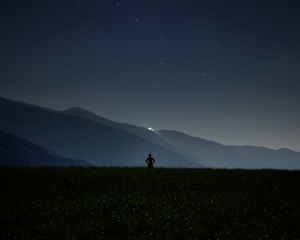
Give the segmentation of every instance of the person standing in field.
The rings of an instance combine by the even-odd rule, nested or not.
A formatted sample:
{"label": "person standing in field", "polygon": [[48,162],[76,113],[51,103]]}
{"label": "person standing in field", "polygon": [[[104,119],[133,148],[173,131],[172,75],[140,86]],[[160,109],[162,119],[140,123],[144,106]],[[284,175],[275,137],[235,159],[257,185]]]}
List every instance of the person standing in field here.
{"label": "person standing in field", "polygon": [[148,167],[149,168],[153,168],[154,166],[155,160],[151,155],[150,153],[148,157],[145,161],[147,163]]}

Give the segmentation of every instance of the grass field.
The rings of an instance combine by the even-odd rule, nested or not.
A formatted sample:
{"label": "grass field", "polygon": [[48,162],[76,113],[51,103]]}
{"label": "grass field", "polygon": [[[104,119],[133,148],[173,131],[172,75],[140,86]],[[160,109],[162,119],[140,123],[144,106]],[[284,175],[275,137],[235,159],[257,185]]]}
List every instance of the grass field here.
{"label": "grass field", "polygon": [[94,168],[2,168],[0,174],[0,239],[49,239],[53,240],[76,239],[207,239],[300,239],[300,172],[276,171],[209,170],[165,169]]}

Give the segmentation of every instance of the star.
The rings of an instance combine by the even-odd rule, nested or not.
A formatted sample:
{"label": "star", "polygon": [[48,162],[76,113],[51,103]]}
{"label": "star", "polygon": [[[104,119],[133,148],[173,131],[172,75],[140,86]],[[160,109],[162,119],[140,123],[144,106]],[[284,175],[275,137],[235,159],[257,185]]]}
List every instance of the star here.
{"label": "star", "polygon": [[118,7],[120,7],[120,3],[118,1],[115,6]]}

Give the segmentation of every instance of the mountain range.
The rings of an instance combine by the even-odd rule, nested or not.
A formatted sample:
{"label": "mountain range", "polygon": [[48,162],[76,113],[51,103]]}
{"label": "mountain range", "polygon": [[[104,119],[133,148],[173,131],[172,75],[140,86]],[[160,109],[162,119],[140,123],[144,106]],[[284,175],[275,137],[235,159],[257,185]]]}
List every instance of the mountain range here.
{"label": "mountain range", "polygon": [[[83,166],[90,164],[94,166],[145,166],[145,159],[149,152],[153,154],[157,161],[157,167],[177,167],[194,168],[201,167],[224,168],[244,168],[255,169],[260,168],[287,169],[300,169],[300,153],[287,149],[281,149],[275,150],[262,147],[225,145],[197,137],[193,137],[178,131],[168,130],[152,131],[146,128],[124,123],[120,123],[104,118],[84,109],[78,108],[72,108],[62,111],[55,110],[21,102],[10,100],[0,97],[0,130],[12,135],[18,143],[20,138],[31,146],[39,147],[45,153],[56,152],[55,156],[63,156],[61,160],[69,163],[60,165],[70,165],[75,162]],[[0,149],[5,148],[1,145],[7,141],[4,134],[0,134]],[[6,161],[0,156],[0,163]],[[83,159],[81,162],[72,159]]]}
{"label": "mountain range", "polygon": [[77,159],[83,159],[96,166],[145,166],[144,160],[150,152],[159,159],[157,166],[166,167],[199,167],[200,165],[181,154],[164,147],[161,145],[144,139],[127,131],[108,125],[82,117],[71,115],[64,111],[61,112],[23,103],[0,98],[0,129],[13,134],[65,157]]}
{"label": "mountain range", "polygon": [[0,166],[18,166],[23,167],[30,166],[34,167],[39,166],[90,166],[92,165],[82,160],[76,160],[59,156],[55,153],[16,136],[5,132],[0,130]]}

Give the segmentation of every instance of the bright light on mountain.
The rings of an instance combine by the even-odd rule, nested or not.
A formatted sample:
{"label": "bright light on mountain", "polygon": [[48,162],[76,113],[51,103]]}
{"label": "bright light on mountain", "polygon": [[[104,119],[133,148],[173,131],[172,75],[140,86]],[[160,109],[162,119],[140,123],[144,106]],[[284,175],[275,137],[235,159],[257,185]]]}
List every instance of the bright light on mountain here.
{"label": "bright light on mountain", "polygon": [[153,131],[154,131],[154,129],[150,127],[149,126],[148,130]]}

